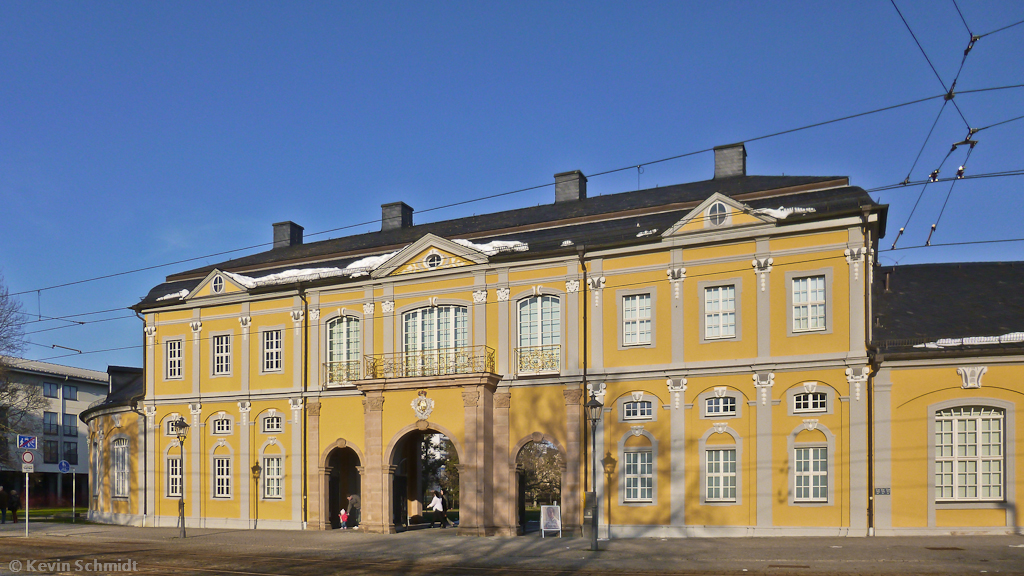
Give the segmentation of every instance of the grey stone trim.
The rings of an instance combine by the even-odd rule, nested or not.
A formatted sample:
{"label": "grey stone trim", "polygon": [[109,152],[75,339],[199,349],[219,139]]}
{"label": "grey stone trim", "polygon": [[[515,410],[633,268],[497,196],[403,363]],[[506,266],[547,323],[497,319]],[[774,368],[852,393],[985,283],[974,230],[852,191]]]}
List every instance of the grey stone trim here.
{"label": "grey stone trim", "polygon": [[[1006,508],[1006,526],[1011,528],[1016,526],[1017,507],[1016,464],[1015,456],[1017,449],[1015,440],[1016,408],[1015,403],[999,399],[983,397],[965,397],[931,404],[927,406],[927,427],[925,432],[927,441],[927,459],[928,465],[926,477],[928,512],[928,528],[936,528],[936,510],[956,508],[963,509],[981,509],[995,507]],[[934,473],[935,467],[935,442],[934,437],[936,412],[950,408],[963,406],[983,406],[997,408],[1004,411],[1003,422],[1004,455],[1003,470],[1003,491],[1004,497],[1002,501],[940,503],[936,502]],[[989,506],[985,504],[997,504],[997,506]]]}
{"label": "grey stone trim", "polygon": [[699,413],[698,418],[704,420],[725,420],[743,418],[744,405],[749,401],[742,392],[736,389],[726,388],[723,393],[722,397],[733,397],[736,401],[736,410],[735,414],[714,414],[710,416],[706,414],[706,400],[718,396],[715,390],[709,390],[698,395],[694,405],[699,408]]}
{"label": "grey stone trim", "polygon": [[[653,286],[637,289],[615,289],[615,303],[617,311],[617,319],[616,326],[618,347],[619,351],[637,348],[655,348],[657,343],[657,297],[658,291],[657,286]],[[636,344],[627,345],[623,343],[624,335],[624,298],[627,296],[639,295],[650,294],[650,308],[651,338],[649,343],[645,344],[640,343]]]}
{"label": "grey stone trim", "polygon": [[[699,313],[698,318],[699,344],[705,344],[720,342],[742,341],[743,337],[742,326],[742,277],[735,277],[721,280],[698,282],[698,299]],[[706,323],[705,310],[706,298],[705,289],[730,285],[735,287],[735,335],[730,337],[706,339]]]}
{"label": "grey stone trim", "polygon": [[[512,360],[512,346],[510,340],[510,327],[513,323],[511,307],[507,299],[498,299],[498,337],[497,364],[496,369],[499,374],[506,375],[511,374]],[[497,270],[498,278],[496,289],[504,288],[508,289],[508,280],[509,272],[508,268],[501,268]]]}
{"label": "grey stone trim", "polygon": [[581,318],[580,306],[583,296],[582,276],[579,272],[579,261],[571,261],[566,264],[566,281],[575,280],[580,282],[580,288],[575,294],[567,294],[564,300],[563,313],[566,320],[563,326],[564,338],[563,367],[568,370],[581,370],[581,364],[579,355],[581,346],[580,337],[580,323],[576,320]]}
{"label": "grey stone trim", "polygon": [[[250,348],[247,339],[252,326],[250,319],[250,326],[243,331],[243,344],[241,352],[241,368],[240,372],[241,380],[241,388],[243,393],[248,393],[250,389],[251,379]],[[247,301],[242,304],[242,316],[250,317],[250,305]],[[284,364],[284,333],[282,333],[282,368]]]}
{"label": "grey stone trim", "polygon": [[199,323],[200,331],[192,330],[192,339],[193,341],[191,359],[192,371],[192,395],[197,397],[200,393],[201,365],[201,340],[202,336],[201,325],[201,308],[192,308],[192,319],[190,324]]}
{"label": "grey stone trim", "polygon": [[[670,484],[670,521],[673,526],[681,526],[685,524],[686,490],[686,470],[685,466],[686,454],[686,420],[685,405],[681,402],[676,406],[675,402],[670,399],[670,425]],[[685,396],[685,392],[679,392],[681,401]]]}
{"label": "grey stone trim", "polygon": [[[757,297],[757,349],[758,358],[771,358],[771,281],[765,281],[763,290],[755,288]],[[769,238],[756,238],[756,258],[762,261],[769,259]],[[762,272],[755,267],[756,284],[760,284],[760,274],[770,275],[770,264],[768,269]]]}
{"label": "grey stone trim", "polygon": [[[258,351],[259,362],[258,375],[270,374],[282,374],[288,371],[286,367],[288,363],[286,351],[287,347],[285,343],[288,331],[284,324],[269,326],[259,326],[257,333],[258,342],[256,347]],[[279,370],[265,371],[265,364],[264,333],[274,331],[281,331],[282,350],[281,351],[281,362],[282,366]],[[243,355],[250,350],[250,346],[243,346]],[[294,342],[300,347],[299,340],[294,340]],[[248,360],[243,360],[244,364],[248,364]]]}
{"label": "grey stone trim", "polygon": [[[814,270],[803,270],[797,271],[791,270],[785,271],[786,303],[786,323],[787,337],[802,336],[816,334],[831,334],[833,330],[834,319],[833,292],[833,267],[826,267]],[[825,299],[826,315],[826,328],[821,330],[794,331],[793,326],[793,280],[799,278],[813,277],[814,276],[824,276],[826,295]]]}
{"label": "grey stone trim", "polygon": [[[621,437],[617,447],[619,459],[618,472],[618,502],[620,506],[635,507],[658,506],[658,490],[659,462],[658,441],[648,430],[643,430],[639,433],[650,441],[650,447],[634,447],[626,448],[625,443],[633,432],[628,432]],[[625,501],[625,452],[643,452],[648,450],[652,455],[652,499],[648,501]]]}
{"label": "grey stone trim", "polygon": [[[685,340],[684,315],[686,311],[684,289],[685,278],[680,280],[670,281],[670,285],[676,283],[671,289],[672,295],[670,316],[671,336],[671,356],[673,365],[685,362],[684,344]],[[683,256],[682,249],[676,248],[670,251],[673,269],[681,267],[683,262]],[[674,297],[678,285],[679,297]]]}
{"label": "grey stone trim", "polygon": [[[867,405],[869,395],[866,390],[862,390],[860,400],[856,400],[849,403],[849,424],[848,431],[849,453],[849,479],[850,525],[851,529],[867,530],[867,513],[869,493],[868,470],[868,459],[870,454],[868,444],[868,434]],[[870,367],[863,367],[865,376],[869,371]]]}
{"label": "grey stone trim", "polygon": [[[588,370],[600,370],[604,368],[604,359],[603,355],[604,345],[604,322],[600,306],[594,306],[593,291],[588,286],[585,291],[586,297],[585,305],[589,306],[588,317],[590,336],[588,347],[588,352],[590,356]],[[603,259],[595,258],[590,263],[590,270],[588,278],[603,276]],[[606,299],[602,298],[602,305],[607,305]]]}
{"label": "grey stone trim", "polygon": [[[820,430],[826,437],[826,442],[802,442],[798,443],[794,440],[798,434],[805,430],[809,429],[806,424],[799,425],[787,436],[788,470],[787,500],[790,506],[805,507],[822,507],[835,505],[835,488],[837,477],[837,470],[835,464],[835,435],[824,425],[819,422],[814,430]],[[827,479],[828,485],[826,501],[795,501],[795,464],[794,457],[796,448],[809,448],[826,446],[827,452]]]}
{"label": "grey stone trim", "polygon": [[[743,442],[738,432],[727,426],[721,433],[728,434],[733,440],[733,444],[717,444],[707,445],[707,441],[711,435],[719,432],[713,427],[708,429],[698,441],[698,453],[700,472],[699,500],[701,505],[708,506],[735,506],[742,505],[743,482],[742,475],[744,467],[743,452]],[[707,501],[707,463],[706,450],[736,450],[736,499],[732,501]]]}
{"label": "grey stone trim", "polygon": [[[396,334],[401,333],[396,328],[398,321],[398,314],[393,311],[388,313],[384,313],[382,308],[381,313],[383,329],[383,349],[380,353],[387,354],[393,353],[395,349]],[[381,302],[394,301],[394,284],[389,282],[383,285],[383,294],[381,298]],[[392,317],[388,319],[388,314]]]}
{"label": "grey stone trim", "polygon": [[661,401],[657,396],[643,390],[643,395],[640,401],[651,402],[652,412],[651,417],[625,418],[625,405],[630,402],[634,401],[630,393],[628,392],[618,397],[615,401],[614,408],[617,415],[618,423],[626,423],[641,424],[658,420],[658,414]]}
{"label": "grey stone trim", "polygon": [[[484,303],[478,304],[475,302],[471,305],[473,309],[473,322],[474,320],[473,333],[474,337],[471,341],[474,346],[481,346],[487,344],[487,332],[486,328],[487,318],[487,304],[485,299]],[[473,277],[475,290],[486,289],[486,271],[479,271],[474,273]]]}
{"label": "grey stone trim", "polygon": [[[773,508],[774,498],[773,475],[774,471],[773,450],[773,408],[775,402],[773,398],[771,404],[766,406],[755,400],[753,404],[756,414],[756,522],[759,529],[773,527]],[[770,388],[768,392],[770,398],[772,392]]]}
{"label": "grey stone trim", "polygon": [[[808,381],[795,384],[786,389],[784,396],[785,405],[786,404],[787,416],[808,418],[812,418],[822,415],[829,415],[834,413],[835,409],[835,405],[839,397],[839,392],[829,384],[821,381]],[[804,383],[814,383],[814,393],[824,393],[826,396],[826,409],[817,411],[803,411],[797,412],[795,409],[795,400],[796,396],[806,393]]]}

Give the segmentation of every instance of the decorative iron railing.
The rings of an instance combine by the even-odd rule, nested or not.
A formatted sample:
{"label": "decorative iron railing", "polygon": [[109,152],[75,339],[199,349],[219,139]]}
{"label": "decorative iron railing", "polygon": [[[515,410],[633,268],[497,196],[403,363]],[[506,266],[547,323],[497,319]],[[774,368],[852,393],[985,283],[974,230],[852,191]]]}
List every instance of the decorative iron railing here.
{"label": "decorative iron railing", "polygon": [[328,385],[347,385],[354,381],[361,379],[361,366],[362,362],[359,360],[351,360],[349,361],[328,362],[324,364],[325,373],[324,376],[324,382]]}
{"label": "decorative iron railing", "polygon": [[494,350],[486,346],[469,346],[465,347],[371,355],[364,358],[366,378],[394,378],[436,376],[485,372],[494,372],[495,368]]}
{"label": "decorative iron railing", "polygon": [[521,347],[515,349],[515,365],[517,374],[533,374],[551,372],[560,372],[561,356],[560,345],[556,345]]}

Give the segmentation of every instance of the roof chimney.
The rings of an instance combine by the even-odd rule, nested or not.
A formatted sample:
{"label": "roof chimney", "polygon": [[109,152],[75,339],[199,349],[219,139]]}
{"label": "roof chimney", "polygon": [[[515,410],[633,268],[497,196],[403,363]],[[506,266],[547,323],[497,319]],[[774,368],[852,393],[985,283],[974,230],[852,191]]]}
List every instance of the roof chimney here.
{"label": "roof chimney", "polygon": [[402,202],[396,202],[381,205],[382,211],[382,224],[381,231],[386,231],[394,229],[413,227],[413,208]]}
{"label": "roof chimney", "polygon": [[738,176],[746,176],[746,155],[745,146],[742,142],[740,143],[714,147],[715,159],[715,165],[714,178],[717,179]]}
{"label": "roof chimney", "polygon": [[555,174],[555,203],[583,200],[587,198],[586,189],[587,179],[580,170],[573,171]]}
{"label": "roof chimney", "polygon": [[291,221],[286,221],[273,224],[273,249],[299,245],[303,244],[303,227]]}

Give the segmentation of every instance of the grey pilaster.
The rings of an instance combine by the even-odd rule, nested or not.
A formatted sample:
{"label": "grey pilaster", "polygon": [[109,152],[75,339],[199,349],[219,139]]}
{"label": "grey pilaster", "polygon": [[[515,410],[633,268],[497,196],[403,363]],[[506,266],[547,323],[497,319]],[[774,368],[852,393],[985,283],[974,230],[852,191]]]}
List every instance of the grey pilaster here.
{"label": "grey pilaster", "polygon": [[[685,303],[684,286],[685,272],[683,278],[670,280],[671,302],[671,316],[670,320],[671,332],[671,356],[673,365],[685,363],[684,343],[685,337],[684,323]],[[683,249],[672,249],[671,254],[672,269],[682,268],[683,260]]]}
{"label": "grey pilaster", "polygon": [[[375,316],[381,313],[380,308],[380,303],[374,301],[374,286],[369,285],[364,288],[364,299],[372,305],[371,314],[366,314],[364,309],[363,320],[361,324],[363,341],[362,346],[364,355],[369,356],[374,354],[374,340]],[[315,350],[320,354],[321,347],[318,338]],[[324,329],[318,328],[317,332],[317,339],[321,333],[325,333]],[[318,364],[318,366],[324,362],[326,362],[326,358],[322,358]]]}
{"label": "grey pilaster", "polygon": [[472,308],[473,328],[473,346],[483,346],[487,344],[487,297],[489,296],[486,291],[486,279],[484,270],[474,273],[474,290],[477,291],[483,290],[485,295],[483,302],[476,302],[474,295],[474,304]]}
{"label": "grey pilaster", "polygon": [[191,361],[192,369],[192,394],[198,396],[200,393],[200,376],[202,335],[201,322],[201,312],[199,308],[193,308],[192,317],[193,326],[198,322],[199,330],[192,329],[192,340],[193,340]]}
{"label": "grey pilaster", "polygon": [[868,466],[866,389],[865,385],[868,367],[847,369],[847,376],[850,387],[850,431],[849,435],[850,465],[850,494],[851,528],[855,535],[866,535],[867,524],[868,486],[867,472]]}
{"label": "grey pilaster", "polygon": [[[892,452],[891,425],[892,412],[891,407],[891,391],[892,387],[891,372],[890,368],[882,368],[876,375],[871,383],[873,390],[874,461],[874,487],[891,488],[892,484],[891,472]],[[891,496],[872,496],[874,503],[874,526],[876,530],[887,530],[892,528],[892,513]]]}
{"label": "grey pilaster", "polygon": [[[507,298],[503,300],[498,297],[498,329],[499,333],[497,357],[498,356],[497,368],[498,373],[507,376],[511,375],[511,356],[513,352],[510,342],[510,306]],[[508,289],[508,268],[498,269],[498,289]]]}
{"label": "grey pilaster", "polygon": [[670,472],[671,476],[670,497],[671,506],[670,519],[670,524],[674,526],[685,526],[686,485],[685,464],[686,449],[685,422],[685,400],[686,379],[672,379],[674,386],[669,384],[670,438]]}
{"label": "grey pilaster", "polygon": [[[615,415],[614,408],[606,406],[603,411],[603,417],[599,420],[595,436],[597,460],[599,466],[603,473],[595,474],[596,494],[599,512],[598,519],[598,538],[609,538],[609,499],[606,476],[603,472],[603,467],[602,461],[605,457],[605,422]],[[618,455],[611,455],[616,460],[620,459]],[[623,462],[617,462],[616,466],[622,466]]]}
{"label": "grey pilaster", "polygon": [[[251,346],[248,339],[253,337],[253,326],[250,321],[248,327],[242,327],[241,358],[241,366],[239,371],[241,378],[241,389],[242,393],[249,393],[251,382],[250,354]],[[250,317],[250,302],[243,302],[241,316],[246,317]],[[255,337],[257,348],[259,345],[259,333],[257,328]]]}
{"label": "grey pilaster", "polygon": [[[395,352],[395,332],[396,328],[399,324],[397,317],[397,313],[393,310],[387,314],[381,309],[381,316],[383,327],[383,349],[380,353],[389,354]],[[383,284],[383,301],[394,301],[394,288],[392,283]]]}
{"label": "grey pilaster", "polygon": [[565,364],[564,369],[573,372],[578,372],[581,368],[579,360],[580,343],[579,339],[580,319],[580,295],[583,290],[581,277],[579,273],[579,264],[575,261],[567,262],[566,277],[566,283],[576,281],[578,288],[576,293],[571,293],[567,290],[565,301],[565,339],[564,343],[565,349],[564,360]]}
{"label": "grey pilaster", "polygon": [[[610,303],[604,298],[603,289],[592,290],[588,287],[589,302],[585,303],[589,308],[588,317],[589,330],[590,334],[588,348],[590,358],[588,367],[593,370],[599,370],[604,368],[603,359],[603,319],[602,306],[617,305],[614,301]],[[603,273],[603,260],[598,258],[591,261],[589,278],[600,278]],[[595,301],[595,292],[598,297]]]}
{"label": "grey pilaster", "polygon": [[756,496],[757,500],[756,515],[756,523],[758,527],[768,528],[773,526],[773,488],[772,483],[773,473],[772,428],[772,414],[773,404],[771,391],[769,387],[766,404],[762,404],[759,390],[756,396],[756,400],[747,404],[756,407],[757,450],[756,457]]}
{"label": "grey pilaster", "polygon": [[[770,294],[771,288],[770,281],[767,277],[762,290],[761,283],[761,272],[755,268],[756,280],[754,286],[757,296],[757,329],[758,357],[759,361],[766,360],[771,356],[771,303]],[[768,238],[757,238],[756,243],[756,259],[765,260],[769,258],[769,243]],[[765,271],[763,275],[770,276],[770,272]]]}

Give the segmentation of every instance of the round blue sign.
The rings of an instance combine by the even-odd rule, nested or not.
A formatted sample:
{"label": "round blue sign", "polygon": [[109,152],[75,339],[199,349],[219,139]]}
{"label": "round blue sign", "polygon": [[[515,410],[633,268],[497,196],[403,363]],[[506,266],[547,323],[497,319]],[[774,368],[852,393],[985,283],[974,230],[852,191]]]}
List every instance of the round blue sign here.
{"label": "round blue sign", "polygon": [[70,470],[70,466],[69,462],[65,460],[61,460],[58,464],[58,469],[60,473],[68,473]]}

